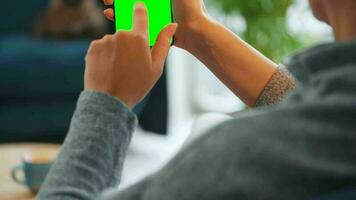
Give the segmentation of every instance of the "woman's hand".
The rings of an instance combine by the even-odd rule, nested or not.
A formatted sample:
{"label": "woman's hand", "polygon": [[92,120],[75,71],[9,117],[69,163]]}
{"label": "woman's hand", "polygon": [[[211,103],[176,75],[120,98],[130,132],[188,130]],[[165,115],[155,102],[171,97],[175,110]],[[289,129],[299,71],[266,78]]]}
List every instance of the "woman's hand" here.
{"label": "woman's hand", "polygon": [[85,90],[103,92],[115,96],[124,102],[127,106],[131,108],[137,104],[151,89],[162,74],[164,63],[170,47],[170,39],[175,33],[177,28],[177,24],[170,24],[162,30],[153,49],[151,50],[148,43],[148,24],[147,11],[144,3],[136,3],[134,11],[134,26],[132,32],[120,31],[112,35],[108,35],[100,40],[93,41],[88,51],[86,58]]}
{"label": "woman's hand", "polygon": [[[187,49],[189,45],[193,42],[190,32],[195,31],[197,29],[202,30],[201,27],[203,21],[207,18],[203,0],[172,0],[174,13],[174,18],[175,22],[179,24],[179,27],[175,36],[175,46],[182,48]],[[114,12],[112,8],[109,8],[104,11],[104,14],[108,19],[113,20],[114,18]],[[109,6],[113,5],[113,0],[103,0],[105,5]]]}

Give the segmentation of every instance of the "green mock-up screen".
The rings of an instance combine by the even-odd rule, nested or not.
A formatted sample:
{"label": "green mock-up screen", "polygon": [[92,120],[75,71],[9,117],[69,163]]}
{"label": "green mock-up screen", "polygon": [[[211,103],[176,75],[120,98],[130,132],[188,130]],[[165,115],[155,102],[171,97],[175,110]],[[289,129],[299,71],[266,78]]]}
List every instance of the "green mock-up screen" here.
{"label": "green mock-up screen", "polygon": [[132,23],[133,16],[134,4],[137,2],[145,2],[148,12],[149,20],[149,44],[153,47],[160,32],[164,27],[172,22],[171,4],[171,0],[114,0],[115,14],[115,23],[117,31],[122,30],[132,30],[133,22]]}

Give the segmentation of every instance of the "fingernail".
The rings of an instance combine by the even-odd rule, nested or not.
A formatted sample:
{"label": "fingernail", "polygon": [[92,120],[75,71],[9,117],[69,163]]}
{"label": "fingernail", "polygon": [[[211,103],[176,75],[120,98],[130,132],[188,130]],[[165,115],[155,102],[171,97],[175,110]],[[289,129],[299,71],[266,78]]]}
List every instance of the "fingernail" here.
{"label": "fingernail", "polygon": [[108,5],[107,6],[111,4],[106,0],[104,0],[104,5]]}
{"label": "fingernail", "polygon": [[145,8],[145,4],[142,2],[137,2],[135,5],[135,9],[139,9],[143,8],[144,9]]}

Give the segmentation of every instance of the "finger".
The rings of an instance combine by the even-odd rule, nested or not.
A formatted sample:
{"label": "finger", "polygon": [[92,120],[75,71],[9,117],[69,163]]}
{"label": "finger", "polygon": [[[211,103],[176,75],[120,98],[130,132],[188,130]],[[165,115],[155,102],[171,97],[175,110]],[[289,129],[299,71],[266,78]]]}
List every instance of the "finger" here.
{"label": "finger", "polygon": [[154,65],[154,67],[162,67],[168,54],[170,47],[171,38],[173,37],[177,29],[178,25],[174,23],[167,26],[162,30],[157,38],[156,44],[155,45],[152,50],[152,58]]}
{"label": "finger", "polygon": [[144,35],[146,38],[148,34],[148,21],[147,10],[145,5],[143,2],[139,2],[135,4],[133,22],[134,20],[133,31],[134,32]]}
{"label": "finger", "polygon": [[114,21],[114,12],[112,8],[107,8],[109,9],[105,9],[104,12],[105,17],[110,20]]}
{"label": "finger", "polygon": [[108,6],[112,5],[114,0],[103,0],[104,4]]}

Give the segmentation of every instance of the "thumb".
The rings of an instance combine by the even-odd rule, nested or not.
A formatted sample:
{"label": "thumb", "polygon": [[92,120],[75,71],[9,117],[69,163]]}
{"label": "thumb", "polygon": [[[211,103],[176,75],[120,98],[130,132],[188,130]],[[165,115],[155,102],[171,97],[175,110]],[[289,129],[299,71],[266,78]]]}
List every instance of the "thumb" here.
{"label": "thumb", "polygon": [[157,38],[156,44],[155,45],[152,49],[152,59],[154,67],[159,67],[163,66],[166,58],[168,54],[170,47],[170,43],[171,39],[174,35],[176,31],[178,26],[176,23],[173,23],[168,25],[162,30]]}

